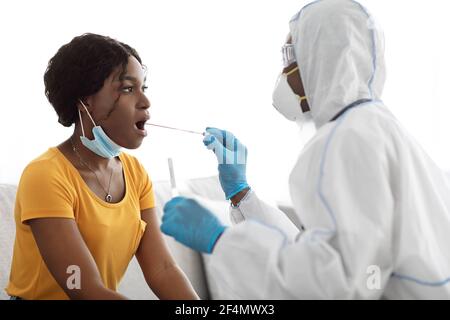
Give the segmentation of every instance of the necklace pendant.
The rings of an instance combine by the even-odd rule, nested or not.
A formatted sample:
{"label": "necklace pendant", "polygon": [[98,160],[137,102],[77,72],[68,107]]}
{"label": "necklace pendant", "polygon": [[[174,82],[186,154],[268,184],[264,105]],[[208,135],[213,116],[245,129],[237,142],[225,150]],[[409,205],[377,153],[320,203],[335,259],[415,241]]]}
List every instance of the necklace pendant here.
{"label": "necklace pendant", "polygon": [[106,202],[111,203],[112,201],[112,196],[109,194],[107,194],[105,198]]}

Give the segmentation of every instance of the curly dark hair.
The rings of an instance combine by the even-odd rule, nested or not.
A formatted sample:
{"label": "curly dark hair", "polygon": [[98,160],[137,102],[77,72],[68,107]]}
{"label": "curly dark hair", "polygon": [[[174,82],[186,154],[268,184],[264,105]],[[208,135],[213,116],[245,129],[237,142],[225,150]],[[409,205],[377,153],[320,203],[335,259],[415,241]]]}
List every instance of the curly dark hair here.
{"label": "curly dark hair", "polygon": [[60,48],[54,57],[50,59],[48,66],[44,75],[45,91],[45,95],[54,108],[59,118],[58,122],[67,127],[78,121],[77,106],[78,99],[83,99],[98,92],[103,86],[105,81],[117,67],[122,66],[124,74],[127,67],[129,57],[134,56],[142,66],[142,62],[136,50],[126,44],[105,36],[90,33],[86,33],[73,39],[70,43],[66,44]]}

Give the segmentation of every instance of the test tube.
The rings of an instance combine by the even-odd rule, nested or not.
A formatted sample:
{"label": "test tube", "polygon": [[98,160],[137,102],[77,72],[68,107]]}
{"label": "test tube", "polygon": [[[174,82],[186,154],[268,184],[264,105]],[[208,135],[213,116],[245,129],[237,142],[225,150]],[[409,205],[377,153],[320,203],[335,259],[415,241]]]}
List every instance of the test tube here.
{"label": "test tube", "polygon": [[173,197],[177,197],[180,195],[178,190],[176,184],[175,176],[173,166],[173,162],[172,158],[168,158],[168,162],[170,178],[170,183],[171,187],[172,199]]}

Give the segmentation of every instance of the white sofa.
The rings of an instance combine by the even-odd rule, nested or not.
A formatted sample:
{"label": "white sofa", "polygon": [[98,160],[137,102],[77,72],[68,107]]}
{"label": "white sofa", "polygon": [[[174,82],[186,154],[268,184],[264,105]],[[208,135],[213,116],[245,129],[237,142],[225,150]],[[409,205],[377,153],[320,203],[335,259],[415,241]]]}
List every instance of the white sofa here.
{"label": "white sofa", "polygon": [[[13,185],[0,184],[0,300],[9,298],[4,290],[8,282],[12,254],[15,235],[14,212],[14,208],[15,196],[17,187]],[[194,288],[202,299],[213,299],[218,297],[210,295],[210,291],[208,287],[208,272],[204,267],[202,255],[178,243],[170,237],[165,238],[175,258],[190,280]],[[194,197],[204,205],[211,208],[219,217],[223,221],[228,224],[228,211],[229,205],[224,199],[224,195],[222,191],[217,177],[208,177],[204,178],[192,179],[184,182],[180,192],[184,195]],[[131,299],[158,299],[148,287],[145,281],[139,266],[135,258],[131,262],[125,275],[119,287],[119,291]],[[161,182],[154,182],[154,189],[158,214],[161,217],[163,205],[171,198],[171,191],[169,182],[163,181]]]}

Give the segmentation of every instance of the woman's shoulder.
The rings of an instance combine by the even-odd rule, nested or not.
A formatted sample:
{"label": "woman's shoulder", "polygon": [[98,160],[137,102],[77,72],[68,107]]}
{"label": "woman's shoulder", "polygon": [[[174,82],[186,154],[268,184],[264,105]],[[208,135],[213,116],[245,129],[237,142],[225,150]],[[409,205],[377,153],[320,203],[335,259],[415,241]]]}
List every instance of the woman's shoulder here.
{"label": "woman's shoulder", "polygon": [[147,173],[145,168],[142,163],[138,160],[138,158],[128,153],[122,151],[120,155],[120,159],[121,159],[132,174],[142,175],[143,173]]}
{"label": "woman's shoulder", "polygon": [[58,152],[55,147],[51,147],[46,151],[41,154],[37,157],[30,161],[26,167],[26,169],[33,168],[41,168],[52,167],[59,164],[61,161],[58,156]]}
{"label": "woman's shoulder", "polygon": [[130,181],[136,190],[138,194],[142,194],[143,191],[147,186],[151,185],[150,177],[145,168],[139,160],[134,156],[124,152],[121,152],[120,157],[125,167],[128,172],[128,175],[131,180]]}
{"label": "woman's shoulder", "polygon": [[58,154],[58,150],[54,147],[52,147],[28,163],[22,173],[19,184],[19,189],[36,188],[42,189],[51,192],[55,187],[58,188],[62,186],[67,186],[68,174],[70,170],[68,169],[63,157],[62,154]]}
{"label": "woman's shoulder", "polygon": [[54,179],[56,178],[66,180],[69,173],[71,174],[70,166],[68,161],[57,147],[52,147],[47,150],[34,159],[30,161],[23,171],[22,176],[31,176],[36,177],[40,179]]}

